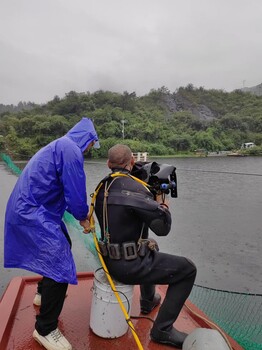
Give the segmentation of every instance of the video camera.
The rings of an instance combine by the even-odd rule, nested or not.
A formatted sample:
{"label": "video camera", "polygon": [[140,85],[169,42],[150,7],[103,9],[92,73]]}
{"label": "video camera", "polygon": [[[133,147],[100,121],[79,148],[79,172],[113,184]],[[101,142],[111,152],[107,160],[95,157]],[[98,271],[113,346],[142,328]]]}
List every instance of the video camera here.
{"label": "video camera", "polygon": [[153,193],[154,197],[157,195],[162,193],[167,194],[171,193],[171,197],[177,198],[177,184],[176,169],[174,166],[167,164],[160,164],[156,162],[141,162],[139,161],[134,164],[133,168],[130,174],[142,180],[150,186],[149,190]]}

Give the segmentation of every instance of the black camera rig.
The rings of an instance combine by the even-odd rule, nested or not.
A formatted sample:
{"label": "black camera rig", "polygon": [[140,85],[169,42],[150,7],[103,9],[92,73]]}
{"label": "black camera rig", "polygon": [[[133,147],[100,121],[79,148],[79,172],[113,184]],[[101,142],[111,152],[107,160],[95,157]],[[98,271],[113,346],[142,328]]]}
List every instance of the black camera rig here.
{"label": "black camera rig", "polygon": [[167,164],[160,164],[156,162],[139,162],[139,161],[134,164],[133,168],[130,174],[142,180],[148,184],[150,190],[153,194],[155,196],[159,194],[169,194],[170,192],[172,198],[177,198],[177,184],[176,169],[174,166]]}

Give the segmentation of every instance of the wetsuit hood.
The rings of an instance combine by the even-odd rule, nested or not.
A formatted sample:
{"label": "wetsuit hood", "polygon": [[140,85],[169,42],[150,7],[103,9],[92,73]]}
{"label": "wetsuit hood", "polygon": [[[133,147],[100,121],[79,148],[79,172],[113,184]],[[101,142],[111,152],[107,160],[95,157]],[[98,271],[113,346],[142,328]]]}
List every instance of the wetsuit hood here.
{"label": "wetsuit hood", "polygon": [[74,127],[69,130],[65,136],[69,138],[78,145],[82,152],[83,153],[91,142],[95,141],[96,142],[94,148],[99,148],[99,146],[98,137],[92,121],[91,119],[84,117],[74,126]]}

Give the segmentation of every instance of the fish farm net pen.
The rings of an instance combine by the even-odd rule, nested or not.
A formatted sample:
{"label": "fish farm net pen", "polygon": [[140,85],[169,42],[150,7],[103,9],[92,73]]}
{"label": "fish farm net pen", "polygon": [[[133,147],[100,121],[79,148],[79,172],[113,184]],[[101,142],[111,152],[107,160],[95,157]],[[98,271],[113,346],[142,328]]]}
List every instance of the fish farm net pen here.
{"label": "fish farm net pen", "polygon": [[[239,343],[245,350],[262,350],[262,294],[252,294],[235,292],[224,290],[219,290],[198,285],[194,285],[193,289],[190,295],[189,299],[223,330]],[[64,220],[70,227],[73,234],[80,232],[82,233],[82,229],[77,220],[70,214],[65,211]],[[5,162],[7,166],[15,175],[19,176],[22,171],[15,165],[10,157],[4,153],[0,153],[0,158]],[[84,243],[87,249],[91,252],[95,259],[99,260],[92,238],[88,235],[84,235],[85,238]]]}
{"label": "fish farm net pen", "polygon": [[246,350],[262,350],[262,294],[252,294],[235,292],[210,288],[197,285],[194,285],[193,289],[190,295],[189,299],[209,317],[214,322],[241,345]]}

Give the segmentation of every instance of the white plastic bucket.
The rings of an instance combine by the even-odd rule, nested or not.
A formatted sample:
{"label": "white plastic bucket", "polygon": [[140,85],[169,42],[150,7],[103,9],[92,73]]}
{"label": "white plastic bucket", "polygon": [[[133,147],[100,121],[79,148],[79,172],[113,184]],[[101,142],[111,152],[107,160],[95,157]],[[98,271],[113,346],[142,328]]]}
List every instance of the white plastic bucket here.
{"label": "white plastic bucket", "polygon": [[[95,334],[104,338],[116,338],[126,334],[128,327],[125,317],[105,274],[103,269],[96,270],[94,275],[93,290],[90,319],[90,327]],[[113,280],[115,285],[115,289],[119,292],[119,296],[124,304],[126,310],[130,315],[133,293],[133,286],[123,284],[117,281]]]}

